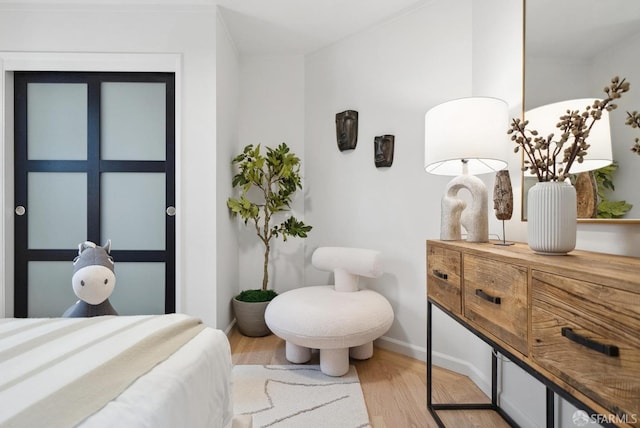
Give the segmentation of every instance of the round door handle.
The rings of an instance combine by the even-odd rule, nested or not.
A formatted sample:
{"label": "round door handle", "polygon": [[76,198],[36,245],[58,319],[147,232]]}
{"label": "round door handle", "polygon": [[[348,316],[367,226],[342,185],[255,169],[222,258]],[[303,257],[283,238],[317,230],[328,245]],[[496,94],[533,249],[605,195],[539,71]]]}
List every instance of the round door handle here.
{"label": "round door handle", "polygon": [[175,216],[176,214],[176,208],[172,206],[168,206],[166,210],[166,214],[170,216]]}
{"label": "round door handle", "polygon": [[21,216],[25,214],[26,212],[26,210],[24,206],[23,206],[20,205],[15,208],[15,213],[19,216]]}

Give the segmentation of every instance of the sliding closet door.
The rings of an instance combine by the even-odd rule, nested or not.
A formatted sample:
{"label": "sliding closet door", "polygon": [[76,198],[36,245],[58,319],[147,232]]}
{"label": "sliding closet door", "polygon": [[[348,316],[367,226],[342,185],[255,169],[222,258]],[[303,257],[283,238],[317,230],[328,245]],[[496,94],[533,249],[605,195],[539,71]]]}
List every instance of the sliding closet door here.
{"label": "sliding closet door", "polygon": [[111,253],[115,261],[116,285],[110,301],[120,314],[155,314],[175,312],[175,242],[174,75],[169,73],[107,73],[15,72],[15,243],[15,315],[21,317],[58,316],[77,300],[71,287],[72,265],[79,243],[88,240],[101,245],[111,240]]}

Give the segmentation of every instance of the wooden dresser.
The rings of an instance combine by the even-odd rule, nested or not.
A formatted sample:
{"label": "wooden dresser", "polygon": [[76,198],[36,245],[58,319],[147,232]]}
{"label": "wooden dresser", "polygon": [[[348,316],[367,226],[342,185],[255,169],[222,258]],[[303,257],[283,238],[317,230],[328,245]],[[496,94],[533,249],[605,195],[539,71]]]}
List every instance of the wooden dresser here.
{"label": "wooden dresser", "polygon": [[[547,256],[535,254],[527,245],[518,243],[512,246],[498,246],[491,243],[468,243],[464,241],[431,241],[427,242],[428,345],[428,372],[431,367],[431,315],[433,304],[547,386],[547,426],[553,426],[553,394],[558,394],[588,413],[590,418],[605,426],[627,426],[640,427],[640,258],[624,257],[576,250],[565,256]],[[464,405],[431,403],[430,379],[428,385],[428,403],[431,412],[469,408]],[[501,413],[509,423],[515,424],[500,408],[494,395],[490,408]],[[437,414],[435,420],[443,426]]]}

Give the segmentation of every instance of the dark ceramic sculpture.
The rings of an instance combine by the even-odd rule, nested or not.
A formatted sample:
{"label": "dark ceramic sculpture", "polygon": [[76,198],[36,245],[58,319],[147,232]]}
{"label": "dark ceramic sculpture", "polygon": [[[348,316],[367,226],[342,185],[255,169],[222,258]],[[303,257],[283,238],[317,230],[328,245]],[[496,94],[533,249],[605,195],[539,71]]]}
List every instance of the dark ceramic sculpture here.
{"label": "dark ceramic sculpture", "polygon": [[358,133],[358,112],[353,110],[348,110],[337,114],[336,115],[336,134],[339,151],[352,150],[356,148]]}
{"label": "dark ceramic sculpture", "polygon": [[389,167],[393,164],[394,148],[394,142],[395,138],[394,135],[384,135],[382,136],[376,136],[374,139],[374,158],[376,167]]}

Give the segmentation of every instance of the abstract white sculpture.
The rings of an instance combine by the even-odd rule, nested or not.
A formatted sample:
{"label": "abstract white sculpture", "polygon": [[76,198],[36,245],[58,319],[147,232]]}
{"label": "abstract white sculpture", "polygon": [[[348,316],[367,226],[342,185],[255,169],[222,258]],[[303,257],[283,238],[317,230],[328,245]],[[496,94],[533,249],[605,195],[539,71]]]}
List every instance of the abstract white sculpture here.
{"label": "abstract white sculpture", "polygon": [[[470,175],[461,175],[449,182],[447,186],[441,202],[441,227],[440,240],[461,240],[461,225],[467,232],[467,242],[488,242],[488,197],[486,185],[477,177]],[[462,189],[466,189],[471,195],[472,200],[470,206],[458,197],[458,192]]]}

